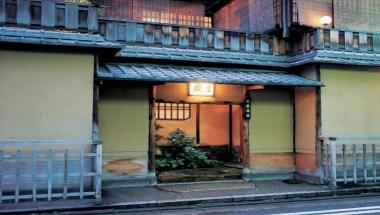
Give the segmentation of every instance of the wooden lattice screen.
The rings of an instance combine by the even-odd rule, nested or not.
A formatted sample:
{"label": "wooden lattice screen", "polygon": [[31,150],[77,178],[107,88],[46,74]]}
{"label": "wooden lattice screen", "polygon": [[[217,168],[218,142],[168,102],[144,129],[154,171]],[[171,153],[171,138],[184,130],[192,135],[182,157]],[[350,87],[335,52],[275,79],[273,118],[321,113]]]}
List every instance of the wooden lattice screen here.
{"label": "wooden lattice screen", "polygon": [[123,20],[128,20],[149,22],[173,24],[203,27],[211,27],[211,18],[205,16],[205,6],[201,3],[181,1],[163,0],[109,0],[105,8],[105,12],[101,15],[105,18]]}
{"label": "wooden lattice screen", "polygon": [[380,23],[379,19],[380,15],[380,0],[335,0],[334,3],[334,19],[335,27],[341,29],[345,29],[359,31],[369,31],[373,32],[376,31],[380,31]]}
{"label": "wooden lattice screen", "polygon": [[293,3],[294,3],[293,12],[298,14],[297,15],[297,19],[295,19],[295,15],[293,13],[293,22],[298,22],[303,25],[311,26],[316,27],[321,27],[320,18],[324,16],[328,16],[332,17],[332,0],[294,0]]}

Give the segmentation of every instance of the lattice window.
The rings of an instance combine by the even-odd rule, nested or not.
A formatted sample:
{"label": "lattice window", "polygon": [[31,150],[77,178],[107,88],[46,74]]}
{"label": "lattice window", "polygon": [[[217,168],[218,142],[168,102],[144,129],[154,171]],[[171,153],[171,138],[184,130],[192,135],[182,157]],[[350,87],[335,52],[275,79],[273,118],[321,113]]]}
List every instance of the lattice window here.
{"label": "lattice window", "polygon": [[175,103],[157,102],[159,103],[155,103],[155,118],[159,120],[186,120],[190,118],[191,116],[191,106],[190,104],[182,103]]}
{"label": "lattice window", "polygon": [[212,26],[212,21],[211,17],[196,16],[171,13],[155,11],[147,10],[143,10],[142,13],[142,21],[148,22],[161,23],[165,23],[181,25],[192,26],[211,28]]}

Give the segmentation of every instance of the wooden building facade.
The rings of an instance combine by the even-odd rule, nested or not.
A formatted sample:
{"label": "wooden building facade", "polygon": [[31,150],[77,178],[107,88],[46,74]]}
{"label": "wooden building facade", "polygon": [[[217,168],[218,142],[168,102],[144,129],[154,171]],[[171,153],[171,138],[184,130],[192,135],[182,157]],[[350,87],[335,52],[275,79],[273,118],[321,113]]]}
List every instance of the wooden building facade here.
{"label": "wooden building facade", "polygon": [[[175,0],[155,1],[135,0],[83,1],[23,0],[0,0],[0,141],[0,202],[28,200],[52,199],[89,196],[101,200],[101,188],[114,187],[153,186],[157,182],[155,164],[156,149],[161,146],[154,141],[155,134],[165,135],[175,128],[181,128],[195,138],[200,146],[214,147],[222,145],[234,150],[243,166],[242,177],[246,180],[285,179],[293,178],[314,183],[328,183],[326,171],[331,173],[337,168],[333,161],[324,162],[324,141],[330,137],[360,137],[369,139],[379,136],[379,98],[380,34],[377,29],[380,12],[377,0],[354,1],[332,0],[287,0],[179,1]],[[190,83],[210,85],[206,94],[191,95]],[[159,131],[155,129],[156,121],[164,125],[164,129]],[[321,23],[321,18],[329,16],[332,23]]]}

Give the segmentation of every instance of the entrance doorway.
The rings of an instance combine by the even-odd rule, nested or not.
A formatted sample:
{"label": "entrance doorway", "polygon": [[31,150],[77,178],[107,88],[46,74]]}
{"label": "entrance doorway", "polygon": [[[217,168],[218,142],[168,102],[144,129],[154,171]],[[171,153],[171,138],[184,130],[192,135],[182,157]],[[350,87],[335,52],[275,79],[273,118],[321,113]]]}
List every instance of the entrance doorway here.
{"label": "entrance doorway", "polygon": [[[212,167],[190,168],[167,170],[162,171],[158,167],[158,174],[159,182],[205,181],[212,180],[237,179],[241,177],[242,168],[240,164],[242,152],[242,119],[241,106],[237,104],[208,104],[157,102],[155,106],[156,128],[156,136],[159,137],[156,143],[156,148],[159,153],[161,149],[167,147],[168,142],[168,138],[172,132],[178,129],[182,131],[193,140],[195,149],[207,155],[209,159],[218,161],[218,165]],[[184,177],[176,177],[175,175]]]}

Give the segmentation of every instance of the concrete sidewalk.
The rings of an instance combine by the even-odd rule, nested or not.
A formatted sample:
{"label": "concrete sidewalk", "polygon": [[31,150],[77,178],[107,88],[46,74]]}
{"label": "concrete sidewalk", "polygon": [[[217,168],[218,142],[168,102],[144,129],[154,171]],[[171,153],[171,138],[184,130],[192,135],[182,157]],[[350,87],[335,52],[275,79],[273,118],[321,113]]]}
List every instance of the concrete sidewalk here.
{"label": "concrete sidewalk", "polygon": [[[225,203],[228,204],[239,202],[260,202],[281,200],[285,200],[333,196],[338,195],[347,195],[374,192],[380,192],[380,187],[369,187],[343,188],[336,190],[331,190],[324,186],[305,184],[290,184],[279,181],[265,181],[255,182],[254,185],[239,181],[233,182],[223,182],[180,184],[162,185],[155,187],[123,188],[116,188],[103,190],[103,198],[102,202],[96,202],[90,199],[84,200],[71,200],[65,201],[59,200],[48,202],[28,203],[12,204],[0,204],[0,213],[41,212],[78,210],[93,210],[110,209],[115,208],[120,209],[157,207],[205,204]],[[241,187],[232,183],[241,183]]]}
{"label": "concrete sidewalk", "polygon": [[[255,197],[267,197],[275,195],[285,195],[299,193],[319,192],[328,191],[327,188],[315,185],[303,184],[287,184],[281,181],[266,181],[254,182],[255,188],[248,187],[240,181],[234,181],[238,184],[243,184],[240,188],[236,186],[233,188],[229,188],[229,182],[217,182],[191,183],[189,184],[183,183],[164,185],[160,185],[156,187],[131,188],[119,189],[108,189],[103,192],[103,201],[105,204],[122,205],[138,205],[142,203],[153,205],[171,205],[186,204],[190,202],[205,202],[210,199],[213,203],[216,200],[220,201],[224,200],[229,201],[233,200],[235,201]],[[205,184],[211,187],[204,189],[198,189],[199,184]],[[175,190],[183,190],[183,186],[189,186],[188,190],[183,192],[179,191],[175,192]],[[166,191],[168,190],[174,190],[174,191]],[[224,186],[227,189],[223,189]]]}

